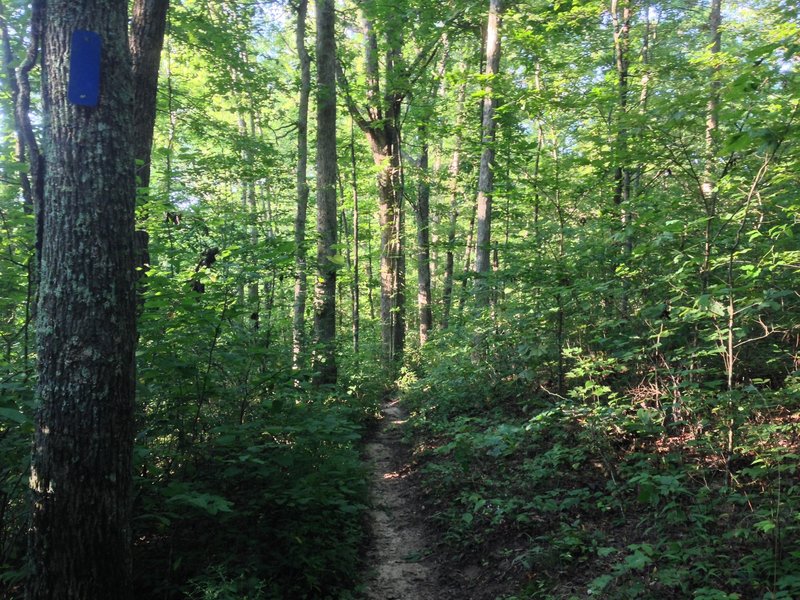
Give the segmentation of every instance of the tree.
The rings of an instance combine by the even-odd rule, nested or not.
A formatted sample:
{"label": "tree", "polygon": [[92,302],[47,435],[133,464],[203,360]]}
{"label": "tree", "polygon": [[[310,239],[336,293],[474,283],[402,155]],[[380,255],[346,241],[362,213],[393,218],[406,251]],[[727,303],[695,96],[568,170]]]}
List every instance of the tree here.
{"label": "tree", "polygon": [[[26,594],[29,599],[131,598],[130,532],[134,390],[135,302],[133,271],[133,243],[135,188],[132,136],[133,98],[131,65],[127,41],[127,2],[123,0],[51,0],[45,8],[43,26],[43,99],[45,127],[43,150],[45,168],[43,241],[38,318],[39,403],[30,485],[34,501],[30,533],[30,577]],[[80,106],[68,101],[70,43],[75,30],[96,32],[102,43],[99,81],[100,94],[97,106]],[[92,65],[74,65],[72,69],[88,68]]]}
{"label": "tree", "polygon": [[495,146],[496,125],[495,114],[497,104],[496,91],[497,85],[496,78],[499,72],[501,48],[500,28],[501,20],[501,0],[490,0],[486,34],[486,74],[487,82],[483,106],[482,123],[482,147],[478,187],[477,212],[477,232],[475,270],[479,277],[476,286],[476,299],[479,306],[488,306],[490,297],[487,284],[480,278],[487,276],[491,268],[490,254],[491,248],[491,230],[493,187],[493,175],[495,160]]}
{"label": "tree", "polygon": [[133,136],[134,154],[139,187],[148,188],[150,184],[150,167],[153,137],[156,115],[157,88],[160,62],[166,27],[166,19],[170,0],[135,0],[133,8],[130,29],[130,48],[134,86],[134,117]]}
{"label": "tree", "polygon": [[[127,2],[122,0],[82,1],[53,0],[45,7],[43,29],[45,139],[44,227],[38,320],[39,400],[31,477],[33,505],[30,539],[30,579],[27,598],[128,598],[131,594],[130,526],[133,426],[135,319],[133,275],[133,236],[135,189],[132,137],[133,94],[130,60],[127,43]],[[66,99],[70,73],[69,50],[74,30],[95,31],[101,39],[100,96],[97,106],[78,106]]]}
{"label": "tree", "polygon": [[400,112],[405,93],[398,86],[399,75],[402,69],[402,30],[387,28],[385,55],[385,78],[383,94],[381,98],[379,51],[378,39],[371,17],[364,13],[362,20],[364,40],[364,55],[367,84],[367,116],[362,115],[351,96],[343,71],[341,80],[345,87],[347,106],[353,119],[366,136],[370,146],[375,164],[380,169],[378,178],[381,267],[381,289],[380,310],[382,353],[386,364],[399,361],[403,352],[405,325],[403,222],[400,134]]}
{"label": "tree", "polygon": [[[622,7],[619,0],[611,0],[611,9],[618,93],[618,117],[619,125],[616,138],[616,165],[614,171],[614,191],[613,198],[615,205],[619,207],[621,212],[620,220],[623,231],[624,244],[623,261],[628,262],[634,244],[629,231],[631,224],[632,212],[630,207],[631,195],[631,171],[628,165],[628,131],[625,123],[628,107],[629,85],[629,56],[631,9],[629,0],[622,0]],[[621,316],[626,319],[629,315],[628,282],[626,278],[622,283]]]}
{"label": "tree", "polygon": [[704,233],[704,241],[703,260],[700,271],[701,286],[704,292],[708,286],[711,266],[714,224],[717,213],[717,207],[719,196],[717,187],[717,175],[714,163],[719,144],[719,97],[721,85],[720,80],[721,63],[718,58],[721,51],[721,0],[712,0],[709,13],[708,26],[710,37],[710,58],[709,89],[707,101],[703,171],[700,182],[700,192],[706,217]]}
{"label": "tree", "polygon": [[430,188],[428,167],[429,157],[428,142],[426,138],[427,133],[423,125],[419,130],[422,147],[419,162],[420,177],[415,212],[417,225],[418,283],[419,339],[420,346],[424,345],[428,340],[433,323],[431,303],[430,233]]}
{"label": "tree", "polygon": [[459,212],[459,177],[461,157],[461,131],[463,123],[463,110],[466,94],[466,83],[462,83],[459,87],[457,103],[457,114],[455,126],[456,136],[452,157],[449,167],[449,174],[451,178],[449,216],[448,220],[446,254],[442,302],[443,306],[441,322],[442,329],[447,329],[449,325],[449,318],[452,305],[454,266],[454,255],[457,223]]}
{"label": "tree", "polygon": [[336,183],[337,179],[336,122],[336,76],[335,17],[333,0],[318,0],[317,5],[317,39],[316,43],[317,67],[317,228],[318,239],[317,262],[318,279],[315,291],[315,331],[318,347],[314,366],[319,374],[317,379],[318,383],[336,383],[335,342],[336,316],[336,273],[339,265],[336,247],[337,233]]}
{"label": "tree", "polygon": [[[130,28],[130,51],[132,62],[134,93],[133,147],[136,164],[137,186],[148,191],[150,184],[152,145],[156,115],[157,91],[160,60],[164,38],[169,0],[135,0]],[[150,263],[148,233],[142,229],[135,232],[135,265],[141,269],[137,277],[141,277]]]}
{"label": "tree", "polygon": [[297,123],[297,150],[296,183],[297,202],[294,231],[295,251],[295,277],[292,332],[292,346],[293,368],[300,369],[305,339],[305,315],[307,288],[305,234],[309,188],[307,181],[308,141],[308,113],[310,90],[310,57],[305,46],[305,25],[308,0],[300,0],[297,7],[296,44],[300,68],[300,84]]}

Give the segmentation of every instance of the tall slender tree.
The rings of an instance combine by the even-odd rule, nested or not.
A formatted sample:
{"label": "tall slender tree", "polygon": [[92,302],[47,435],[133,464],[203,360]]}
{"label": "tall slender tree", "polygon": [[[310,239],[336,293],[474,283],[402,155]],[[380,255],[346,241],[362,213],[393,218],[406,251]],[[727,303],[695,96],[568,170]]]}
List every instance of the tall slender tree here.
{"label": "tall slender tree", "polygon": [[429,153],[426,128],[422,126],[419,131],[422,146],[419,162],[420,180],[418,186],[417,201],[415,209],[417,235],[418,283],[419,341],[421,347],[427,343],[433,324],[431,300],[430,225],[430,189],[428,164],[429,160]]}
{"label": "tall slender tree", "polygon": [[294,229],[295,253],[295,276],[292,331],[292,362],[294,370],[301,368],[305,342],[305,317],[307,290],[306,249],[305,235],[309,189],[307,181],[308,146],[308,115],[311,84],[310,66],[311,60],[305,44],[307,7],[307,0],[299,0],[297,7],[296,46],[300,69],[300,80],[297,122],[296,211]]}
{"label": "tall slender tree", "polygon": [[502,4],[500,0],[490,0],[486,34],[486,72],[487,82],[483,104],[482,125],[482,147],[478,187],[477,213],[476,250],[475,270],[478,275],[476,286],[476,300],[479,306],[488,306],[490,297],[486,283],[482,278],[486,277],[490,270],[492,203],[494,188],[495,143],[496,131],[497,83],[496,78],[499,73],[501,50],[501,40],[500,33]]}
{"label": "tall slender tree", "polygon": [[700,271],[700,278],[703,291],[708,287],[710,276],[714,220],[717,213],[718,194],[717,185],[717,174],[714,162],[719,145],[719,98],[721,86],[720,78],[721,66],[719,55],[721,51],[721,27],[722,23],[721,0],[712,0],[708,20],[711,59],[709,88],[707,100],[703,171],[700,182],[700,193],[705,213],[704,245],[703,260]]}
{"label": "tall slender tree", "polygon": [[457,232],[459,188],[459,178],[461,158],[461,129],[463,118],[463,108],[466,96],[466,82],[459,85],[457,107],[455,144],[449,168],[449,174],[451,179],[449,220],[447,232],[447,240],[442,304],[443,304],[441,323],[442,330],[449,326],[449,321],[453,297],[454,257],[456,233]]}
{"label": "tall slender tree", "polygon": [[[633,247],[633,239],[630,234],[632,211],[630,206],[631,196],[631,169],[628,163],[629,134],[626,122],[629,100],[629,54],[630,42],[631,4],[630,0],[611,0],[611,12],[617,76],[617,92],[618,96],[617,113],[618,126],[616,140],[616,154],[614,176],[614,188],[613,201],[620,211],[620,221],[623,232],[624,245],[621,260],[628,263]],[[629,314],[628,279],[622,279],[621,316],[626,319]]]}
{"label": "tall slender tree", "polygon": [[134,86],[134,119],[133,142],[136,163],[137,184],[143,188],[148,188],[150,183],[152,145],[156,115],[157,93],[160,60],[166,29],[166,22],[169,5],[169,0],[135,0],[130,25],[130,47]]}
{"label": "tall slender tree", "polygon": [[[34,503],[30,531],[30,575],[26,594],[29,600],[106,598],[131,599],[130,534],[134,391],[135,303],[133,261],[135,183],[132,138],[133,98],[131,63],[127,41],[128,3],[124,0],[48,0],[43,23],[43,99],[45,130],[43,151],[46,168],[44,192],[45,212],[38,319],[39,403],[30,484]],[[85,63],[70,51],[74,33],[77,45],[87,42],[96,49],[88,30],[100,37],[99,100],[95,106],[76,105],[67,97],[69,79],[94,68],[91,50]]]}
{"label": "tall slender tree", "polygon": [[353,274],[352,291],[352,324],[353,348],[356,354],[359,350],[360,326],[360,277],[359,273],[360,263],[359,206],[357,167],[355,148],[355,137],[354,124],[351,117],[350,124],[350,142],[349,146],[351,163],[351,183],[353,198],[353,261],[352,270]]}
{"label": "tall slender tree", "polygon": [[318,372],[317,383],[336,383],[335,340],[336,316],[336,275],[338,266],[336,253],[337,227],[336,187],[337,179],[336,122],[336,69],[335,16],[333,0],[318,0],[316,7],[317,27],[316,49],[317,61],[317,228],[318,241],[317,258],[318,281],[315,290],[315,331],[317,346],[314,368]]}
{"label": "tall slender tree", "polygon": [[[164,40],[169,0],[135,0],[131,19],[129,44],[132,62],[134,93],[133,149],[136,165],[137,185],[149,195],[152,147],[156,115],[157,93],[160,59]],[[140,270],[136,278],[141,277],[150,262],[148,233],[143,228],[135,231],[135,264]],[[143,296],[138,301],[143,302]]]}

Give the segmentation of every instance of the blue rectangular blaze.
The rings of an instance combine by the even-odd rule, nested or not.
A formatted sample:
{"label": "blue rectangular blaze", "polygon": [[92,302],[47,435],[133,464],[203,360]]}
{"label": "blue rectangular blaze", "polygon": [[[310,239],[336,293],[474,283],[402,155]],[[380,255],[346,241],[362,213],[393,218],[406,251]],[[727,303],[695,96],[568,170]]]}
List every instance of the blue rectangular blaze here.
{"label": "blue rectangular blaze", "polygon": [[70,69],[68,89],[68,100],[74,104],[88,106],[96,106],[99,100],[101,51],[102,43],[100,35],[94,32],[83,30],[75,30],[72,37],[70,60]]}

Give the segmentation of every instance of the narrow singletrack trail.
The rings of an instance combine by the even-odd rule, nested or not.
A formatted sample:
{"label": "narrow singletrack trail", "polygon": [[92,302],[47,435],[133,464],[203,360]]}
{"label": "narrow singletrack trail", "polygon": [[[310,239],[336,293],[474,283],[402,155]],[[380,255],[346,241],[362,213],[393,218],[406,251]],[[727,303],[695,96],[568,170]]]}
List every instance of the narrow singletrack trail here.
{"label": "narrow singletrack trail", "polygon": [[403,444],[401,428],[406,419],[406,414],[396,399],[387,401],[383,406],[380,427],[373,440],[366,445],[366,453],[372,469],[371,508],[369,512],[369,526],[372,540],[367,555],[366,600],[446,600],[452,597],[440,584],[435,560],[431,557],[433,540],[426,530],[422,516],[417,509],[413,485],[408,479],[408,448]]}

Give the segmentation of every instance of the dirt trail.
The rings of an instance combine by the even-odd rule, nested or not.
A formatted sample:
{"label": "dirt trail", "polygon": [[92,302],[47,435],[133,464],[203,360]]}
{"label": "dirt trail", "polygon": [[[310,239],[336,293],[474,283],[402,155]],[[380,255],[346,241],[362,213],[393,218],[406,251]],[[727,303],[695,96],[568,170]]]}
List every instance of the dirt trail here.
{"label": "dirt trail", "polygon": [[366,447],[366,453],[372,465],[371,509],[369,515],[372,543],[367,554],[367,574],[365,599],[370,600],[445,600],[453,596],[440,586],[435,561],[428,556],[433,552],[432,541],[426,532],[421,515],[417,512],[413,487],[408,478],[408,449],[402,442],[400,429],[407,416],[396,399],[384,404],[382,410],[383,418],[375,438]]}

